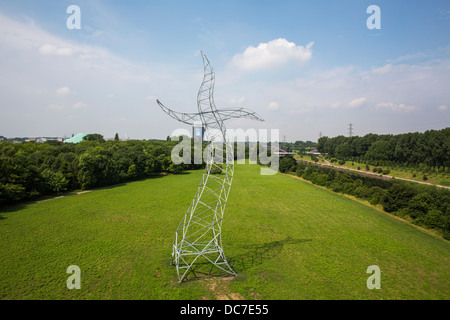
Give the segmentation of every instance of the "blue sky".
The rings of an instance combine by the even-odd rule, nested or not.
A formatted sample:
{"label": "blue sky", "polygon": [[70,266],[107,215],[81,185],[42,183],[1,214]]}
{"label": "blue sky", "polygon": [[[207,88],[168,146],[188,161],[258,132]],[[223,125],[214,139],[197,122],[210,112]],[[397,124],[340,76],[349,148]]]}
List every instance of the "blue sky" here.
{"label": "blue sky", "polygon": [[[352,122],[355,135],[411,132],[448,127],[450,120],[450,1],[440,1],[159,1],[31,1],[18,0],[0,3],[0,112],[0,136],[62,136],[80,132],[98,132],[109,138],[116,133],[138,139],[164,138],[178,128],[188,128],[169,118],[159,110],[155,102],[156,97],[174,109],[187,112],[196,111],[196,96],[202,75],[201,49],[207,54],[216,71],[216,104],[220,107],[242,106],[258,112],[266,121],[260,124],[245,120],[230,121],[226,127],[277,129],[288,141],[303,140],[317,140],[319,133],[330,136],[347,135],[348,124]],[[81,30],[70,30],[66,27],[67,7],[74,4],[81,8]],[[369,30],[366,25],[367,7],[374,4],[381,8],[381,30]]]}

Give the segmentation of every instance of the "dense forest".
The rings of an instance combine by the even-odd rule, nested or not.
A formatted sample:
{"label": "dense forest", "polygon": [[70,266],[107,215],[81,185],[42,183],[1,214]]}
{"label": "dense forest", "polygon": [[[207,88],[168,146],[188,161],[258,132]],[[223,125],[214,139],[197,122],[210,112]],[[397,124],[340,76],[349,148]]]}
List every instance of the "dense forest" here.
{"label": "dense forest", "polygon": [[435,229],[446,239],[450,240],[450,190],[442,189],[432,186],[402,181],[394,179],[390,180],[384,180],[336,170],[332,168],[322,166],[309,162],[297,161],[291,156],[286,156],[280,162],[279,168],[280,172],[287,173],[291,172],[302,178],[310,181],[315,184],[326,187],[336,192],[352,195],[358,198],[369,201],[373,205],[381,205],[385,211],[401,217],[410,221],[413,223],[426,228]]}
{"label": "dense forest", "polygon": [[357,136],[351,137],[340,136],[332,138],[327,137],[323,137],[318,140],[318,149],[320,152],[339,159],[360,162],[365,162],[376,166],[389,165],[405,165],[411,167],[426,168],[432,168],[437,170],[448,171],[450,166],[450,127],[439,130],[429,130],[423,133],[418,132],[393,135],[386,135],[368,134],[362,137]]}
{"label": "dense forest", "polygon": [[[195,149],[199,147],[186,137],[180,137],[176,139],[158,140],[140,140],[118,141],[118,137],[113,141],[105,141],[101,134],[90,134],[84,137],[84,141],[77,144],[49,141],[44,143],[28,142],[21,143],[5,142],[0,142],[0,205],[31,199],[35,199],[44,195],[58,194],[65,191],[84,190],[112,185],[123,182],[136,180],[167,173],[174,174],[180,173],[186,170],[193,170],[206,168],[203,157],[199,161],[195,156],[201,154],[203,156],[207,143],[201,145],[201,151]],[[189,148],[190,144],[190,163],[175,164],[172,160],[172,150],[183,158],[183,148]],[[249,158],[249,147],[247,143],[243,149],[234,145],[234,158],[241,157]],[[178,143],[182,140],[188,141],[188,145]]]}
{"label": "dense forest", "polygon": [[86,140],[78,144],[64,143],[53,141],[42,143],[29,142],[21,143],[4,142],[0,144],[0,204],[35,198],[43,195],[75,190],[101,187],[127,181],[135,180],[165,173],[178,173],[184,170],[203,168],[204,164],[196,165],[174,164],[171,159],[172,148],[179,142],[165,141],[143,141],[139,140],[121,141],[104,141],[96,135],[88,135]]}

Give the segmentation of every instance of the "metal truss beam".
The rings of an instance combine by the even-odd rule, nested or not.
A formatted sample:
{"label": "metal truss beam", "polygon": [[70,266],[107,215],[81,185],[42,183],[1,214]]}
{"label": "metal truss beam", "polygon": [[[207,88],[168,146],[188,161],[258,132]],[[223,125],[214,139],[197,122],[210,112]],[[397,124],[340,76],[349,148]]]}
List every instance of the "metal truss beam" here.
{"label": "metal truss beam", "polygon": [[[234,174],[234,149],[232,143],[227,141],[226,132],[224,121],[235,118],[247,118],[259,121],[265,121],[254,112],[241,108],[233,108],[217,109],[214,102],[214,96],[215,74],[211,64],[205,54],[201,52],[204,69],[203,80],[197,95],[198,113],[182,113],[174,111],[166,107],[157,99],[157,103],[164,112],[179,122],[191,125],[202,123],[206,133],[206,140],[211,142],[207,149],[206,166],[198,189],[189,207],[176,231],[173,244],[171,264],[176,266],[177,274],[181,283],[201,258],[221,270],[232,275],[237,275],[226,259],[222,244],[222,222]],[[218,166],[222,169],[220,173],[214,174],[210,171]],[[225,155],[221,152],[213,152],[217,150],[222,150],[225,146]]]}

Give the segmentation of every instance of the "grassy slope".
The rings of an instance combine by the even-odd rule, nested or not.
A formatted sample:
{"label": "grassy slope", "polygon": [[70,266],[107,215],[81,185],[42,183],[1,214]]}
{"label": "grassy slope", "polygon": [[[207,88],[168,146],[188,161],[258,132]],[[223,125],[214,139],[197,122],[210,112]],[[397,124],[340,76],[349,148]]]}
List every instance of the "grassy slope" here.
{"label": "grassy slope", "polygon": [[[202,172],[146,180],[116,187],[0,211],[0,299],[212,299],[225,297],[254,299],[450,299],[450,243],[363,204],[285,175],[261,176],[257,165],[236,165],[236,172],[223,226],[223,239],[226,255],[240,276],[230,279],[209,277],[178,284],[174,268],[169,265],[173,235],[198,186]],[[81,266],[81,290],[68,290],[66,268],[73,264]],[[381,268],[381,290],[367,290],[367,267],[376,264]]]}

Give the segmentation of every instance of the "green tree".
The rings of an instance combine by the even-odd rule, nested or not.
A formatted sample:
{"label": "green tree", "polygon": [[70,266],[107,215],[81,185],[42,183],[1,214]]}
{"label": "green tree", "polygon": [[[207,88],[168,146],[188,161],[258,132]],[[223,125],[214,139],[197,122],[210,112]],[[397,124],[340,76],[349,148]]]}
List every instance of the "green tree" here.
{"label": "green tree", "polygon": [[366,158],[369,160],[389,160],[391,152],[390,151],[390,145],[388,141],[382,140],[378,140],[372,144],[366,154]]}
{"label": "green tree", "polygon": [[371,195],[369,200],[370,204],[375,205],[376,205],[382,202],[388,191],[377,186],[374,187],[371,187],[371,191],[372,195]]}
{"label": "green tree", "polygon": [[16,184],[9,183],[5,184],[0,184],[0,203],[2,202],[19,201],[26,198],[25,188],[23,186]]}
{"label": "green tree", "polygon": [[444,230],[447,226],[448,221],[443,214],[439,210],[435,209],[431,209],[427,214],[415,220],[414,223],[421,225],[428,228],[439,229],[440,229]]}
{"label": "green tree", "polygon": [[421,218],[425,216],[428,212],[432,206],[434,201],[433,197],[427,192],[423,192],[412,197],[408,204],[408,209],[407,211],[410,216],[414,219]]}
{"label": "green tree", "polygon": [[344,143],[339,145],[335,148],[335,154],[337,158],[342,159],[349,159],[352,155],[352,149],[350,144],[348,143]]}
{"label": "green tree", "polygon": [[398,182],[393,184],[391,188],[388,189],[388,192],[384,198],[383,197],[382,203],[383,207],[386,212],[395,212],[401,209],[408,207],[410,201],[416,194],[416,190],[412,187],[406,184],[400,183]]}
{"label": "green tree", "polygon": [[294,171],[296,167],[296,161],[293,157],[289,155],[290,156],[285,156],[279,163],[279,171],[283,173],[289,172],[290,171]]}
{"label": "green tree", "polygon": [[131,164],[128,169],[127,174],[130,177],[135,178],[137,175],[136,169],[136,165],[135,164]]}
{"label": "green tree", "polygon": [[301,161],[299,162],[298,162],[296,171],[296,175],[299,177],[301,177],[305,171],[306,167],[304,163]]}
{"label": "green tree", "polygon": [[84,141],[94,141],[105,142],[103,135],[95,133],[96,134],[88,134],[85,136],[83,138]]}
{"label": "green tree", "polygon": [[78,168],[79,168],[78,175],[78,179],[81,187],[84,189],[112,184],[118,182],[120,178],[119,172],[112,159],[112,155],[107,151],[98,146],[97,146],[84,153],[80,156]]}
{"label": "green tree", "polygon": [[116,133],[114,139],[114,141],[119,141],[119,137],[118,133]]}
{"label": "green tree", "polygon": [[67,190],[68,181],[67,180],[62,173],[58,171],[58,172],[53,173],[49,181],[48,182],[54,192],[58,192],[58,196],[62,190],[63,191]]}

